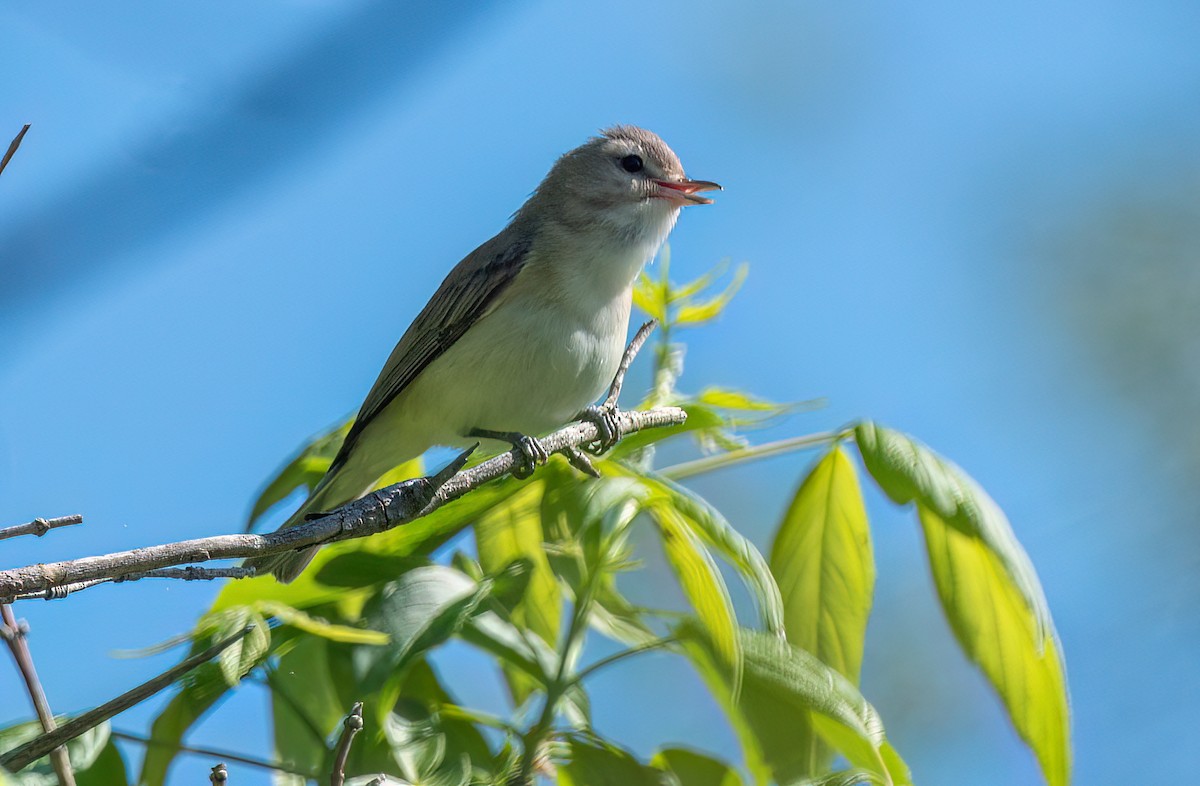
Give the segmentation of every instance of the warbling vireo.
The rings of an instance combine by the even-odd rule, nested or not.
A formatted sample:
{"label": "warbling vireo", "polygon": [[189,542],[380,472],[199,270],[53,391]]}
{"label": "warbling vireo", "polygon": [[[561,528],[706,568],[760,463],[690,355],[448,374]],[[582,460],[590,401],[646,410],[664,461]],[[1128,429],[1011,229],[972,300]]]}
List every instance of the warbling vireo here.
{"label": "warbling vireo", "polygon": [[[635,278],[659,248],[676,222],[681,206],[712,203],[699,193],[721,188],[712,182],[687,179],[677,155],[655,133],[633,126],[616,126],[562,156],[503,230],[458,262],[401,338],[367,396],[331,467],[305,503],[283,526],[300,524],[308,513],[329,511],[368,493],[383,473],[437,445],[465,445],[480,437],[511,442],[526,458],[523,475],[547,457],[534,437],[580,417],[607,387],[623,355]],[[315,552],[316,547],[247,562],[287,583],[298,576]]]}

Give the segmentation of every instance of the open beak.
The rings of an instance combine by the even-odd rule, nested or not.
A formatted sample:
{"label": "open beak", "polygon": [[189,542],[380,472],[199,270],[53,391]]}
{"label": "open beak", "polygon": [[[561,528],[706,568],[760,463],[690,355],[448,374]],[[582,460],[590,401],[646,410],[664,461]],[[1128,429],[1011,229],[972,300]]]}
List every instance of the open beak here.
{"label": "open beak", "polygon": [[712,204],[713,200],[699,195],[700,192],[722,190],[721,186],[715,182],[698,180],[683,179],[678,181],[657,180],[653,181],[658,187],[653,197],[665,199],[677,206],[684,206],[696,204]]}

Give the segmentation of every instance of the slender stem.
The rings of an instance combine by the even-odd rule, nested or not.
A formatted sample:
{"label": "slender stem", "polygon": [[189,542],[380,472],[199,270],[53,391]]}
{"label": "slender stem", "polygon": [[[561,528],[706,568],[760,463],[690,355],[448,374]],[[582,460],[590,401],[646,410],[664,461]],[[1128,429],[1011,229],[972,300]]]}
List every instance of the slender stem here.
{"label": "slender stem", "polygon": [[612,407],[616,405],[623,385],[625,376],[645,341],[657,325],[657,320],[652,319],[642,324],[626,348],[610,386],[603,407]]}
{"label": "slender stem", "polygon": [[664,648],[678,641],[677,637],[668,636],[640,644],[618,652],[596,661],[580,671],[575,677],[573,682],[578,683],[583,681],[595,672],[612,664],[636,655]]}
{"label": "slender stem", "polygon": [[344,770],[354,738],[364,726],[363,715],[363,702],[359,701],[354,703],[351,711],[343,721],[343,730],[336,749],[334,763],[330,777],[330,786],[344,786],[345,780]]}
{"label": "slender stem", "polygon": [[252,627],[248,627],[214,644],[202,652],[185,659],[175,666],[119,696],[66,722],[52,732],[47,732],[15,748],[0,755],[0,767],[16,772],[56,748],[171,685],[180,677],[216,656],[249,633]]}
{"label": "slender stem", "polygon": [[31,534],[40,537],[55,528],[80,524],[84,521],[82,515],[75,514],[47,519],[39,517],[28,523],[4,528],[0,528],[0,540]]}
{"label": "slender stem", "polygon": [[571,620],[564,641],[555,677],[547,687],[545,702],[539,719],[525,736],[521,763],[517,779],[512,783],[523,784],[532,783],[534,765],[538,750],[552,727],[558,702],[567,690],[575,684],[576,680],[568,680],[566,674],[587,630],[587,620],[594,593],[595,580],[601,569],[598,565],[585,578],[576,601]]}
{"label": "slender stem", "polygon": [[25,135],[30,128],[30,124],[24,124],[20,131],[10,144],[2,159],[0,159],[0,174],[4,170],[20,145]]}
{"label": "slender stem", "polygon": [[789,438],[730,452],[713,455],[663,468],[658,473],[673,480],[678,480],[718,469],[829,443],[845,435],[845,431],[831,431]]}
{"label": "slender stem", "polygon": [[217,749],[185,745],[170,741],[159,740],[124,731],[112,730],[110,736],[114,738],[143,745],[149,747],[167,748],[182,753],[235,762],[244,765],[291,774],[310,779],[315,779],[319,776],[314,773],[290,767],[282,763],[268,761]]}
{"label": "slender stem", "polygon": [[[23,679],[44,733],[52,732],[58,727],[42,686],[38,678],[26,637],[27,629],[19,625],[10,607],[6,604],[0,604],[0,617],[5,627],[5,637],[18,669]],[[74,775],[66,748],[60,744],[49,751],[52,766],[58,779],[60,786],[75,786]]]}

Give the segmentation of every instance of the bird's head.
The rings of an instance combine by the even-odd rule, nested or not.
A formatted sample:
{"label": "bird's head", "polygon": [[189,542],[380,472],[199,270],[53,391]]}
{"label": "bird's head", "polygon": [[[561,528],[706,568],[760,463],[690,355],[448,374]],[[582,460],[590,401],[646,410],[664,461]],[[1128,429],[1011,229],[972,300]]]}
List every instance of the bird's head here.
{"label": "bird's head", "polygon": [[652,236],[664,236],[673,225],[681,206],[713,203],[701,193],[722,188],[714,182],[688,179],[678,157],[658,135],[641,128],[624,125],[610,128],[560,158],[542,182],[531,202],[537,202],[540,209],[572,229],[580,231],[608,231],[639,241]]}

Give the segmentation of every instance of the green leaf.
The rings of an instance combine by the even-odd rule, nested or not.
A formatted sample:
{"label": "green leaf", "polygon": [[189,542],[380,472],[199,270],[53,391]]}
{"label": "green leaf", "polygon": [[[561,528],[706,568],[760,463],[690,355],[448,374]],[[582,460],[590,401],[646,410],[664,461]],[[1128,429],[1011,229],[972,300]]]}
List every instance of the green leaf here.
{"label": "green leaf", "polygon": [[733,277],[729,285],[718,295],[706,301],[698,303],[688,303],[679,307],[674,316],[673,324],[680,327],[698,325],[710,321],[720,314],[742,285],[748,273],[749,267],[748,263],[742,263],[735,269]]}
{"label": "green leaf", "polygon": [[916,502],[933,512],[946,523],[979,540],[994,554],[1022,596],[1028,609],[1033,613],[1037,627],[1038,648],[1053,627],[1044,594],[1032,564],[1017,540],[1005,515],[987,493],[960,468],[909,436],[870,422],[862,422],[855,427],[855,439],[868,470],[891,499],[899,504]]}
{"label": "green leaf", "polygon": [[687,300],[707,289],[729,269],[729,259],[722,259],[706,272],[689,282],[679,285],[672,284],[668,288],[668,297],[671,303]]}
{"label": "green leaf", "polygon": [[744,392],[730,389],[714,387],[707,387],[696,396],[696,401],[709,407],[739,411],[754,412],[779,412],[786,408],[784,405],[756,398]]}
{"label": "green leaf", "polygon": [[753,543],[739,532],[709,503],[685,488],[659,475],[647,472],[637,475],[656,496],[647,503],[654,509],[665,507],[676,511],[692,530],[736,568],[750,591],[766,629],[772,633],[782,636],[784,629],[784,615],[782,597],[766,560]]}
{"label": "green leaf", "polygon": [[684,624],[678,632],[684,650],[725,709],[742,742],[748,766],[760,782],[772,778],[779,783],[789,783],[805,776],[811,761],[807,751],[798,749],[795,731],[797,722],[808,724],[852,764],[883,775],[888,783],[904,783],[905,773],[890,771],[900,760],[883,754],[887,742],[879,715],[850,682],[811,655],[769,634],[743,629],[739,631],[745,662],[740,698],[734,701],[732,677],[722,666],[706,636],[696,626]]}
{"label": "green leaf", "polygon": [[445,566],[431,565],[409,571],[387,587],[369,603],[365,613],[368,624],[390,636],[390,643],[382,647],[360,647],[356,653],[356,661],[365,685],[369,688],[380,686],[391,673],[400,671],[418,654],[445,641],[457,632],[491,591],[492,582],[487,580],[477,583],[461,572]]}
{"label": "green leaf", "polygon": [[327,741],[329,735],[349,709],[343,706],[331,681],[328,660],[329,646],[325,640],[315,637],[300,637],[290,649],[280,657],[276,668],[272,669],[269,677],[275,753],[280,763],[297,770],[318,774],[329,772],[331,763]]}
{"label": "green leaf", "polygon": [[128,771],[123,756],[111,737],[109,737],[91,765],[84,768],[75,768],[75,778],[77,786],[128,786]]}
{"label": "green leaf", "polygon": [[845,771],[833,772],[820,776],[799,781],[791,786],[864,786],[868,784],[882,786],[886,783],[886,779],[877,773],[861,769],[854,769]]}
{"label": "green leaf", "polygon": [[[111,783],[115,786],[127,783],[124,764],[111,740],[109,724],[106,722],[86,731],[66,744],[70,766],[80,777],[77,783],[88,784]],[[48,756],[37,760],[17,773],[7,774],[8,782],[18,786],[57,786],[58,780]],[[0,753],[12,750],[42,735],[43,729],[38,721],[22,723],[0,730]],[[106,775],[112,777],[111,781],[102,780]]]}
{"label": "green leaf", "polygon": [[[419,703],[427,717],[431,719],[436,732],[445,736],[444,757],[447,762],[458,762],[465,756],[475,768],[485,771],[493,768],[496,762],[485,738],[476,726],[465,717],[469,715],[454,703],[454,697],[442,686],[434,669],[426,660],[422,659],[414,664],[405,674],[402,681],[398,686],[400,694],[407,703]],[[414,713],[406,706],[395,711],[412,719]]]}
{"label": "green leaf", "polygon": [[245,674],[260,663],[270,647],[271,633],[266,620],[256,609],[249,607],[238,607],[214,614],[208,614],[197,627],[204,632],[211,632],[216,640],[228,638],[250,626],[251,631],[245,636],[224,649],[218,657],[218,665],[228,686],[235,687]]}
{"label": "green leaf", "polygon": [[[473,616],[460,632],[461,639],[496,657],[502,664],[517,669],[534,680],[544,688],[550,684],[558,668],[558,653],[544,641],[521,630],[495,613],[488,611]],[[587,726],[590,713],[590,702],[582,686],[577,683],[568,688],[564,696],[564,712],[572,723],[580,727]],[[569,679],[573,674],[563,675]]]}
{"label": "green leaf", "polygon": [[[484,571],[495,576],[497,587],[494,597],[507,609],[509,622],[554,644],[559,630],[561,610],[561,590],[552,570],[546,552],[541,513],[547,481],[535,479],[513,497],[483,514],[474,526],[479,562]],[[502,662],[501,666],[514,707],[523,704],[537,686],[520,668]],[[524,568],[523,572],[513,572],[517,568]]]}
{"label": "green leaf", "polygon": [[513,497],[483,514],[474,525],[479,563],[488,574],[498,574],[517,559],[527,560],[532,570],[523,596],[511,610],[511,621],[532,631],[552,644],[559,633],[561,612],[561,592],[546,555],[541,518],[541,508],[544,486],[541,482],[531,482]]}
{"label": "green leaf", "polygon": [[311,571],[316,582],[327,587],[361,588],[391,581],[411,569],[427,563],[426,559],[409,556],[396,556],[374,553],[360,550],[335,554],[326,560],[317,568]]}
{"label": "green leaf", "polygon": [[661,323],[665,322],[666,306],[666,300],[664,287],[661,283],[651,278],[643,271],[639,276],[635,284],[633,292],[633,304],[639,309],[652,318],[657,320]]}
{"label": "green leaf", "polygon": [[[782,593],[788,642],[813,655],[857,685],[859,681],[866,628],[871,607],[875,574],[868,524],[854,465],[840,447],[835,446],[815,465],[794,496],[771,548],[771,569]],[[811,729],[798,729],[797,747],[807,750],[809,758],[808,776],[827,771],[832,762],[832,754]]]}
{"label": "green leaf", "polygon": [[265,486],[254,503],[246,523],[245,531],[250,531],[261,516],[298,489],[304,488],[309,494],[325,474],[340,448],[354,420],[350,420],[316,437],[301,449]]}
{"label": "green leaf", "polygon": [[662,786],[663,776],[659,770],[641,763],[629,752],[602,741],[590,739],[586,740],[574,735],[569,738],[571,762],[558,769],[558,786]]}
{"label": "green leaf", "polygon": [[677,511],[668,506],[657,506],[651,514],[659,529],[664,551],[688,600],[703,625],[724,667],[734,675],[735,695],[742,668],[742,655],[737,634],[737,625],[731,598],[724,580],[707,549]]}
{"label": "green leaf", "polygon": [[281,603],[268,601],[259,605],[262,611],[277,618],[283,623],[309,634],[334,641],[347,643],[371,645],[386,645],[389,640],[388,635],[376,631],[332,623]]}
{"label": "green leaf", "polygon": [[917,506],[924,532],[931,568],[944,611],[964,652],[980,667],[999,694],[1019,735],[1032,747],[1049,786],[1067,786],[1071,776],[1070,717],[1065,672],[1056,635],[1043,640],[1024,596],[1011,580],[1004,562],[980,539],[968,536],[923,505]]}
{"label": "green leaf", "polygon": [[742,786],[742,778],[729,764],[701,753],[689,749],[672,747],[659,750],[651,760],[651,765],[672,774],[677,780],[679,786]]}
{"label": "green leaf", "polygon": [[866,466],[890,498],[899,503],[915,502],[925,535],[932,573],[946,614],[965,655],[979,665],[998,692],[1019,735],[1031,745],[1050,786],[1066,786],[1071,770],[1069,702],[1060,646],[1045,597],[1033,567],[1000,507],[964,471],[909,436],[869,423],[858,424],[854,433]]}
{"label": "green leaf", "polygon": [[[197,667],[182,680],[180,690],[167,704],[152,723],[150,737],[157,742],[146,749],[138,782],[142,786],[163,786],[170,766],[177,754],[186,732],[230,689],[217,663],[210,662]],[[210,643],[202,640],[194,643],[189,656],[205,650]]]}

